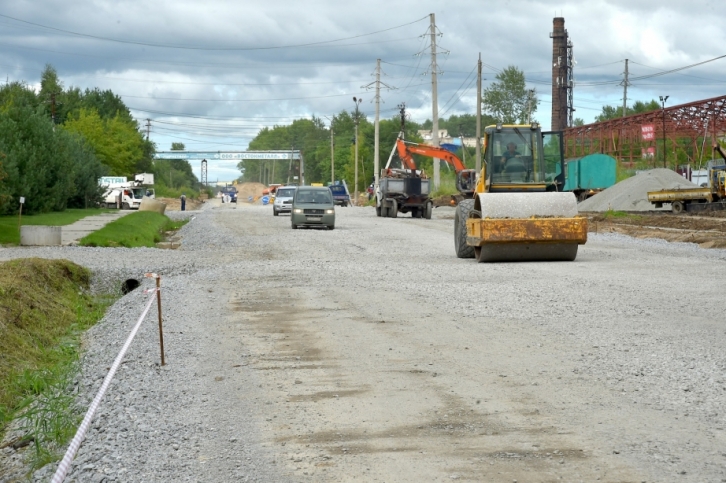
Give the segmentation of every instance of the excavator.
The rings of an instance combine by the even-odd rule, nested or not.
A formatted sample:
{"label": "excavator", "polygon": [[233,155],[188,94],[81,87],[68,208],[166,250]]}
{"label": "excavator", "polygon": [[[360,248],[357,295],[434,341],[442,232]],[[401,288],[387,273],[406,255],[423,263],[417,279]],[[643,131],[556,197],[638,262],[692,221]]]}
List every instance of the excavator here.
{"label": "excavator", "polygon": [[[385,168],[381,171],[381,182],[376,196],[377,200],[377,216],[395,217],[399,211],[404,212],[410,211],[413,217],[422,217],[430,219],[433,206],[433,202],[428,197],[430,184],[426,174],[417,168],[413,155],[416,154],[440,159],[453,166],[457,176],[457,189],[460,194],[451,198],[453,206],[462,198],[472,198],[476,179],[476,171],[466,168],[460,159],[452,152],[440,147],[404,141],[402,131],[397,139]],[[402,165],[401,169],[391,168],[393,153],[397,153]]]}
{"label": "excavator", "polygon": [[542,132],[537,122],[530,125],[494,125],[485,127],[483,142],[484,162],[470,197],[461,201],[456,207],[454,233],[455,250],[457,258],[474,258],[479,262],[524,261],[575,261],[579,245],[587,242],[587,218],[578,216],[577,201],[573,192],[562,192],[565,180],[562,132]]}
{"label": "excavator", "polygon": [[412,155],[417,154],[442,160],[451,165],[454,169],[457,175],[456,187],[460,194],[465,198],[471,198],[474,192],[476,170],[467,169],[461,160],[455,154],[448,150],[440,147],[404,141],[403,139],[399,138],[396,143],[396,147],[399,157],[405,166],[414,169],[416,165]]}

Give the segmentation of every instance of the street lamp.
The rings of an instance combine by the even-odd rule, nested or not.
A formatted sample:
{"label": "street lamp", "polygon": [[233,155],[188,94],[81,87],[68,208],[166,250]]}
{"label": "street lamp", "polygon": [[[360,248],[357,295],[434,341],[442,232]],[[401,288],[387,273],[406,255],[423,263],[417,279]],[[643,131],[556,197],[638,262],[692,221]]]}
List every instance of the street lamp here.
{"label": "street lamp", "polygon": [[358,193],[358,136],[359,114],[359,106],[363,99],[354,97],[353,96],[353,100],[355,104],[355,154],[354,183],[355,187],[354,192],[355,204],[357,207],[359,198]]}
{"label": "street lamp", "polygon": [[662,112],[663,134],[663,167],[666,168],[666,135],[665,112],[665,103],[670,96],[658,96],[662,104]]}

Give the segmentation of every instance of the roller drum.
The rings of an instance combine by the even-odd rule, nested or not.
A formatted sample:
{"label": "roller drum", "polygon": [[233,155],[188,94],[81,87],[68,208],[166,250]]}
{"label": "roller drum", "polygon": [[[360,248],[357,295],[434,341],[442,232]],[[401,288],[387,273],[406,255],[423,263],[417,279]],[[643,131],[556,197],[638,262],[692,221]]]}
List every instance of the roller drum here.
{"label": "roller drum", "polygon": [[[478,195],[474,210],[480,213],[482,219],[522,219],[573,218],[578,215],[576,196],[570,192],[545,192],[543,193],[484,193]],[[574,261],[577,255],[578,243],[570,240],[558,240],[544,239],[540,241],[525,241],[486,242],[475,248],[475,257],[478,262],[535,261]]]}

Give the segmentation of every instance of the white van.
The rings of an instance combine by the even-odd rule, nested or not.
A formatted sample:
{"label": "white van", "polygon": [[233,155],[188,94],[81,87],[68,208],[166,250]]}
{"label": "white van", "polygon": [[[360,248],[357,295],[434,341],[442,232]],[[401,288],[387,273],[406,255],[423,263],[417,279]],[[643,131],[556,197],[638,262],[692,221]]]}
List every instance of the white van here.
{"label": "white van", "polygon": [[292,207],[292,203],[296,188],[296,186],[281,186],[276,189],[274,202],[273,205],[273,215],[277,216],[281,213],[291,213]]}

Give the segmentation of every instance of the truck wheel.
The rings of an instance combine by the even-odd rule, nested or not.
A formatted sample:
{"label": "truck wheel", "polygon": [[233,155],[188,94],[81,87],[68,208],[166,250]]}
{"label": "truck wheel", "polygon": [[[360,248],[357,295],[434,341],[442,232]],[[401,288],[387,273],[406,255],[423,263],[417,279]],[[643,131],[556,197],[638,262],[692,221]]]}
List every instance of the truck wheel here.
{"label": "truck wheel", "polygon": [[127,203],[123,203],[122,208],[125,210],[130,210],[130,205]]}
{"label": "truck wheel", "polygon": [[433,207],[433,203],[431,202],[427,202],[424,209],[424,217],[427,219],[431,219],[432,215]]}
{"label": "truck wheel", "polygon": [[474,258],[475,254],[474,248],[466,244],[467,233],[466,221],[469,216],[469,212],[473,209],[474,203],[474,199],[467,199],[460,202],[456,208],[454,224],[455,236],[455,250],[458,258]]}
{"label": "truck wheel", "polygon": [[382,213],[381,206],[376,206],[376,216],[381,217],[382,215]]}
{"label": "truck wheel", "polygon": [[392,206],[388,209],[388,216],[392,218],[396,218],[398,214],[398,207],[396,199],[392,200],[391,201]]}
{"label": "truck wheel", "polygon": [[681,201],[675,201],[673,202],[672,203],[672,212],[675,214],[679,214],[683,212],[685,207],[683,202]]}

